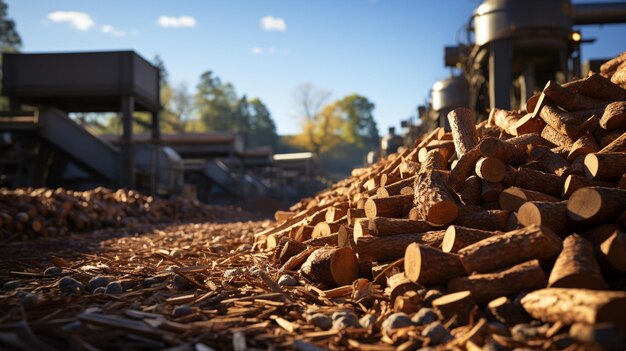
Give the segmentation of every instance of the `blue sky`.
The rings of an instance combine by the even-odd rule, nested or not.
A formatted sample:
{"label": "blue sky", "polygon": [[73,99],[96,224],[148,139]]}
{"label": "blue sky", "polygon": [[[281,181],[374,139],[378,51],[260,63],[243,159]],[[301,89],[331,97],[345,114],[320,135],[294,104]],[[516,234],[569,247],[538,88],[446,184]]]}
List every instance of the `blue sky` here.
{"label": "blue sky", "polygon": [[[281,134],[296,133],[300,127],[294,97],[295,88],[304,82],[332,92],[334,99],[354,92],[366,96],[376,104],[375,117],[382,131],[415,113],[416,106],[424,101],[432,84],[449,74],[443,66],[443,46],[456,44],[457,32],[480,2],[475,0],[218,0],[193,1],[189,0],[8,0],[10,17],[15,19],[24,44],[23,52],[132,49],[151,60],[157,53],[164,60],[174,85],[185,81],[192,89],[203,71],[212,70],[222,79],[233,83],[239,93],[261,98],[269,107]],[[583,58],[613,56],[626,49],[626,25],[608,25],[603,27],[584,26],[583,37],[598,37],[597,42],[584,47]]]}

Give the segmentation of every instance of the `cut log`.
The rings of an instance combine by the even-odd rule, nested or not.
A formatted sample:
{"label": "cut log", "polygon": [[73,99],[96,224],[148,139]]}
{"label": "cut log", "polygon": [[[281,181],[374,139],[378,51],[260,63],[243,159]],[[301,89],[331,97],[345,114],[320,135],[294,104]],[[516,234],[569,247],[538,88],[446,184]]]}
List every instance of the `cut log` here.
{"label": "cut log", "polygon": [[516,211],[525,203],[529,201],[545,201],[556,202],[561,201],[561,199],[550,195],[535,191],[520,188],[516,187],[509,187],[502,192],[499,196],[499,204],[501,209],[506,210],[512,211]]}
{"label": "cut log", "polygon": [[523,297],[521,302],[525,310],[533,317],[546,322],[558,322],[568,325],[575,323],[584,323],[594,325],[602,323],[610,323],[626,331],[626,292],[608,291],[602,291],[583,289],[557,288],[547,288],[532,292]]}
{"label": "cut log", "polygon": [[566,135],[560,133],[560,132],[548,125],[546,125],[541,133],[541,137],[549,142],[554,145],[567,147],[571,148],[571,147],[575,141],[571,138]]}
{"label": "cut log", "polygon": [[380,186],[383,187],[390,185],[402,180],[401,178],[395,176],[388,173],[384,173],[386,174],[382,174],[380,180]]}
{"label": "cut log", "polygon": [[460,158],[466,153],[475,147],[478,143],[479,138],[476,129],[476,123],[473,111],[466,108],[457,108],[450,112],[447,117],[450,125],[454,142],[457,157]]}
{"label": "cut log", "polygon": [[500,159],[503,162],[512,165],[517,165],[525,163],[527,159],[527,153],[525,145],[517,145],[494,138],[485,138],[479,143],[480,152],[483,157]]}
{"label": "cut log", "polygon": [[601,256],[605,261],[609,263],[612,268],[620,272],[626,272],[626,233],[617,230],[603,242],[599,246]]}
{"label": "cut log", "polygon": [[541,134],[546,124],[544,120],[538,117],[533,117],[533,113],[528,113],[521,118],[515,123],[514,128],[517,136],[528,134]]}
{"label": "cut log", "polygon": [[448,180],[448,185],[451,190],[458,191],[462,186],[464,182],[474,171],[476,162],[481,158],[481,152],[478,146],[468,152],[461,157],[459,159],[455,166],[450,173]]}
{"label": "cut log", "polygon": [[466,274],[462,264],[459,259],[458,255],[444,252],[436,248],[415,243],[413,243],[407,246],[404,257],[404,271],[407,278],[424,286],[431,286],[445,284],[452,278]]}
{"label": "cut log", "polygon": [[280,223],[284,222],[295,215],[296,213],[297,212],[289,211],[280,211],[280,210],[275,212],[274,217],[277,222]]}
{"label": "cut log", "polygon": [[566,179],[563,187],[562,196],[564,198],[568,198],[577,190],[584,187],[613,187],[616,185],[613,183],[600,181],[576,175],[569,175]]}
{"label": "cut log", "polygon": [[532,225],[527,227],[511,231],[503,234],[490,237],[459,250],[460,259],[468,273],[475,272],[484,273],[491,272],[517,264],[534,259],[546,259],[554,257],[559,254],[562,248],[562,244],[561,239],[548,228]]}
{"label": "cut log", "polygon": [[556,175],[542,172],[526,168],[520,168],[515,179],[515,186],[519,188],[542,192],[556,197],[560,196],[564,185],[565,179]]}
{"label": "cut log", "polygon": [[576,111],[601,108],[606,107],[607,102],[576,93],[568,89],[562,87],[558,84],[552,81],[549,81],[544,88],[543,91],[554,103],[568,111]]}
{"label": "cut log", "polygon": [[360,237],[364,236],[368,236],[370,235],[369,228],[369,219],[365,218],[361,218],[363,219],[357,219],[354,224],[353,231],[353,239],[356,241]]}
{"label": "cut log", "polygon": [[[378,188],[377,193],[378,197],[386,197],[384,196],[380,196],[386,194],[386,196],[392,196],[399,195],[404,187],[410,186],[411,187],[413,186],[416,176],[411,176],[413,177],[406,178],[392,184],[390,184],[384,187]],[[378,193],[383,190],[385,192]]]}
{"label": "cut log", "polygon": [[469,290],[477,303],[481,305],[486,304],[496,298],[503,296],[513,296],[523,291],[531,291],[545,287],[547,282],[547,278],[538,260],[531,260],[503,270],[492,273],[480,274],[474,274],[468,277],[458,277],[451,280],[448,284],[448,291],[453,292]]}
{"label": "cut log", "polygon": [[278,259],[281,264],[284,264],[292,257],[307,249],[307,245],[297,241],[288,239],[288,241],[284,244],[280,253]]}
{"label": "cut log", "polygon": [[300,271],[307,279],[327,285],[329,287],[336,287],[350,284],[358,277],[358,261],[354,252],[348,248],[320,248],[312,253],[303,264]]}
{"label": "cut log", "polygon": [[602,290],[607,288],[606,284],[603,279],[601,270],[594,256],[593,247],[589,241],[577,234],[572,234],[563,240],[563,249],[556,261],[549,277],[548,283],[548,287],[575,288]]}
{"label": "cut log", "polygon": [[384,198],[369,198],[365,203],[364,208],[366,217],[370,219],[378,217],[390,217],[392,218],[405,216],[412,206],[413,200],[413,195],[397,195]]}
{"label": "cut log", "polygon": [[432,230],[432,228],[426,221],[415,221],[407,219],[397,219],[393,218],[377,217],[368,221],[368,234],[375,236],[385,236],[402,234],[413,233],[421,233]]}
{"label": "cut log", "polygon": [[561,85],[583,95],[600,100],[609,101],[616,101],[626,99],[626,90],[613,83],[608,79],[596,73],[592,73],[583,79],[581,79]]}
{"label": "cut log", "polygon": [[568,216],[568,205],[567,201],[554,202],[544,201],[531,201],[525,203],[519,208],[517,217],[520,224],[527,226],[533,225],[546,227],[559,236],[564,237],[574,231],[576,227],[575,222]]}
{"label": "cut log", "polygon": [[456,253],[461,249],[475,243],[492,236],[500,234],[500,232],[487,231],[464,227],[456,225],[452,225],[447,228],[442,243],[442,251],[450,253]]}
{"label": "cut log", "polygon": [[567,160],[571,163],[577,158],[592,153],[599,151],[599,147],[594,137],[590,134],[584,134],[572,144],[567,156]]}
{"label": "cut log", "polygon": [[338,234],[336,233],[331,235],[315,238],[310,239],[303,242],[305,244],[312,247],[322,247],[327,245],[332,246],[337,246],[338,244]]}
{"label": "cut log", "polygon": [[[499,196],[505,187],[502,183],[498,182],[488,182],[486,181],[482,183],[482,187],[481,196],[484,201],[489,202],[494,202],[498,200]],[[497,206],[494,208],[499,209],[499,207]]]}
{"label": "cut log", "polygon": [[345,226],[346,225],[341,225],[337,233],[338,237],[338,242],[337,246],[340,247],[347,247],[353,249],[355,248],[355,243],[353,239],[353,228]]}
{"label": "cut log", "polygon": [[314,227],[313,231],[311,235],[312,238],[316,238],[320,237],[327,236],[338,231],[340,224],[335,223],[319,222]]}
{"label": "cut log", "polygon": [[404,273],[396,273],[387,279],[387,286],[389,287],[390,303],[393,306],[397,297],[402,296],[405,292],[412,291],[417,291],[422,288],[417,284],[406,277]]}
{"label": "cut log", "polygon": [[518,120],[524,116],[524,113],[520,111],[511,111],[497,108],[493,108],[490,112],[488,121],[492,124],[495,125],[507,133],[516,137],[517,133],[515,125]]}
{"label": "cut log", "polygon": [[414,203],[418,213],[419,218],[427,221],[436,225],[441,225],[451,223],[458,215],[458,209],[455,201],[448,189],[447,182],[447,175],[441,171],[432,171],[420,172],[415,180],[414,199]]}
{"label": "cut log", "polygon": [[602,128],[606,130],[617,130],[626,129],[626,101],[616,101],[608,104],[603,113],[599,123]]}
{"label": "cut log", "polygon": [[313,231],[315,227],[313,226],[307,226],[303,225],[298,227],[294,228],[290,234],[290,237],[297,241],[302,242],[311,239]]}
{"label": "cut log", "polygon": [[433,141],[426,146],[419,149],[418,156],[418,160],[420,163],[425,161],[428,153],[432,150],[439,152],[444,160],[447,160],[454,154],[455,150],[454,142],[449,140]]}
{"label": "cut log", "polygon": [[626,171],[626,153],[610,153],[601,153],[589,154],[584,158],[585,174],[589,177],[597,180],[617,182]]}
{"label": "cut log", "polygon": [[469,291],[459,291],[459,292],[448,294],[433,300],[432,305],[445,320],[450,320],[455,317],[458,325],[466,325],[469,323],[472,312],[477,308],[476,303]]}
{"label": "cut log", "polygon": [[347,203],[346,203],[339,206],[332,206],[330,207],[326,210],[325,219],[326,222],[330,223],[334,222],[347,215],[348,207],[349,207]]}
{"label": "cut log", "polygon": [[482,200],[481,196],[482,190],[482,180],[474,175],[467,178],[464,183],[458,194],[462,202],[466,205],[476,205]]}
{"label": "cut log", "polygon": [[599,153],[609,153],[613,152],[620,153],[626,153],[626,132],[624,132],[618,137],[612,141],[607,145],[600,150]]}
{"label": "cut log", "polygon": [[481,157],[477,162],[475,166],[475,172],[478,177],[489,182],[499,182],[503,180],[505,172],[505,165],[500,159],[492,157]]}
{"label": "cut log", "polygon": [[537,161],[543,164],[545,170],[551,173],[555,174],[559,176],[566,176],[572,173],[566,160],[552,152],[548,147],[539,145],[531,147],[529,154],[531,160]]}
{"label": "cut log", "polygon": [[497,320],[510,328],[518,324],[527,323],[531,322],[531,317],[526,312],[520,304],[513,301],[504,295],[489,302],[487,308],[490,314]]}
{"label": "cut log", "polygon": [[485,211],[478,211],[461,215],[454,220],[453,224],[466,227],[477,229],[495,231],[504,231],[507,227],[509,216],[509,211],[497,210],[487,210]]}
{"label": "cut log", "polygon": [[349,225],[353,225],[357,219],[362,218],[366,218],[365,211],[364,209],[349,208],[348,211],[347,217],[348,223]]}
{"label": "cut log", "polygon": [[440,248],[446,230],[439,231],[433,231],[422,233],[416,233],[395,235],[383,237],[368,236],[358,238],[356,242],[356,251],[361,259],[379,262],[384,261],[392,261],[403,257],[406,247],[413,243],[418,243],[424,245]]}
{"label": "cut log", "polygon": [[570,217],[576,221],[591,224],[599,224],[608,223],[618,218],[626,209],[626,190],[614,188],[596,187],[589,187],[579,189],[573,193],[568,201],[567,208]]}

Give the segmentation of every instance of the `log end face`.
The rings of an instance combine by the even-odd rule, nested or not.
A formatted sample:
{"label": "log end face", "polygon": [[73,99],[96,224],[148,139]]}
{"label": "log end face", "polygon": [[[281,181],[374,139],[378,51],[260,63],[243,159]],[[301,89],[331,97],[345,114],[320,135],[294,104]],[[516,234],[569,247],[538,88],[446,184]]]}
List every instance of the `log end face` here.
{"label": "log end face", "polygon": [[359,265],[357,257],[352,249],[344,247],[335,251],[331,259],[330,264],[332,277],[337,286],[342,286],[350,284],[358,277],[359,269]]}
{"label": "log end face", "polygon": [[519,207],[518,214],[518,222],[523,225],[528,226],[533,225],[541,226],[543,221],[541,212],[537,206],[532,202],[527,202]]}
{"label": "log end face", "polygon": [[421,269],[421,253],[419,244],[413,243],[408,245],[405,251],[404,262],[404,271],[407,278],[413,282],[417,282],[419,278]]}
{"label": "log end face", "polygon": [[576,221],[586,221],[593,218],[594,216],[598,215],[602,207],[602,197],[595,189],[587,187],[589,188],[582,188],[575,191],[571,196],[567,204],[568,213],[571,218]]}
{"label": "log end face", "polygon": [[600,161],[599,161],[598,157],[594,154],[587,154],[584,159],[583,164],[584,162],[584,167],[585,175],[590,178],[595,178],[597,175],[600,167],[599,166]]}
{"label": "log end face", "polygon": [[368,199],[365,203],[364,208],[365,214],[368,219],[372,219],[377,217],[377,210],[376,203],[372,199]]}
{"label": "log end face", "polygon": [[446,231],[444,237],[442,241],[442,251],[448,253],[449,253],[453,252],[454,248],[454,244],[456,236],[456,231],[455,226],[449,226]]}
{"label": "log end face", "polygon": [[507,189],[500,193],[499,198],[499,202],[501,210],[516,211],[527,201],[527,197],[523,190],[518,188],[511,187]]}

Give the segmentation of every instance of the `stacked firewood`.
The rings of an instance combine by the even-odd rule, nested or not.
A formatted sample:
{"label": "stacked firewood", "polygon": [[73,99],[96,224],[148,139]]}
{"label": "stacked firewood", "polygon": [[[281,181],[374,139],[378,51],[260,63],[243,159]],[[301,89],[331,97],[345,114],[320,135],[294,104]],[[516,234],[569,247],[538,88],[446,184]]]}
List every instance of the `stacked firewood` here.
{"label": "stacked firewood", "polygon": [[204,221],[221,218],[226,218],[234,213],[235,209],[213,207],[183,198],[161,199],[145,196],[135,191],[121,189],[116,191],[104,188],[98,188],[87,191],[72,191],[61,188],[57,189],[37,188],[39,189],[22,188],[13,190],[0,189],[0,238],[34,237],[66,234],[110,227],[131,227],[148,224],[183,221]]}
{"label": "stacked firewood", "polygon": [[456,348],[511,347],[500,342],[508,331],[499,331],[489,322],[497,321],[509,327],[536,319],[563,327],[571,325],[578,335],[588,335],[590,344],[600,328],[608,328],[626,344],[626,81],[626,57],[625,53],[603,65],[601,74],[591,73],[586,77],[561,85],[549,81],[542,92],[527,101],[525,111],[491,110],[489,120],[476,125],[473,112],[463,108],[452,111],[448,116],[452,132],[437,129],[425,136],[412,148],[402,149],[368,168],[355,169],[350,177],[311,198],[302,200],[288,210],[275,213],[276,225],[255,235],[256,245],[270,250],[284,272],[298,272],[313,283],[326,288],[343,287],[362,277],[386,288],[389,311],[415,313],[425,304],[423,292],[435,288],[445,294],[428,303],[449,326],[471,330],[471,337],[450,341]]}

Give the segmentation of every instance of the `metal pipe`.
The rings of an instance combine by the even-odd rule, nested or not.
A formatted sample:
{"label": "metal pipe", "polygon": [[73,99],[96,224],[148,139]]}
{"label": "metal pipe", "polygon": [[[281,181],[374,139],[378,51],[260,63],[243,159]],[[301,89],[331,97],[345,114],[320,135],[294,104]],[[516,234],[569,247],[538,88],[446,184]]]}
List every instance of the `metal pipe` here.
{"label": "metal pipe", "polygon": [[574,24],[581,25],[597,24],[626,23],[626,2],[619,2],[615,3],[603,3],[573,4],[573,20]]}

